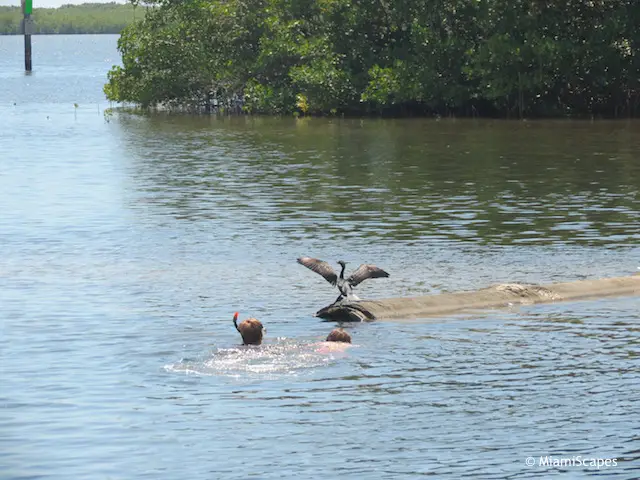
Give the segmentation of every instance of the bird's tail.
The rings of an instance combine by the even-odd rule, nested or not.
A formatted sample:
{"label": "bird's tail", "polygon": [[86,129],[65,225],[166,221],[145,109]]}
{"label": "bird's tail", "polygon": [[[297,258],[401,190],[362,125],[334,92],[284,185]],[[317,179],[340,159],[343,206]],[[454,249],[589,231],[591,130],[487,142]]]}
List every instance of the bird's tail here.
{"label": "bird's tail", "polygon": [[237,323],[238,315],[239,315],[238,312],[235,312],[234,314],[233,321],[235,328],[239,331]]}

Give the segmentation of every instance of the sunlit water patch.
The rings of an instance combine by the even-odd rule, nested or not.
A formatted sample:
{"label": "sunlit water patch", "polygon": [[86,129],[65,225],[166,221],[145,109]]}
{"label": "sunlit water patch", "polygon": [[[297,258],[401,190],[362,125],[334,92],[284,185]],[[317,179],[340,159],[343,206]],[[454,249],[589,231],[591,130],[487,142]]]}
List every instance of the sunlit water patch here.
{"label": "sunlit water patch", "polygon": [[330,344],[326,342],[315,342],[301,343],[296,341],[284,339],[279,339],[276,343],[257,346],[240,346],[229,348],[218,348],[208,357],[197,360],[183,359],[177,363],[166,365],[165,369],[170,372],[201,375],[221,375],[248,380],[253,380],[269,378],[276,379],[282,376],[304,375],[307,370],[325,366],[342,358],[347,355],[347,349],[354,346],[343,344]]}

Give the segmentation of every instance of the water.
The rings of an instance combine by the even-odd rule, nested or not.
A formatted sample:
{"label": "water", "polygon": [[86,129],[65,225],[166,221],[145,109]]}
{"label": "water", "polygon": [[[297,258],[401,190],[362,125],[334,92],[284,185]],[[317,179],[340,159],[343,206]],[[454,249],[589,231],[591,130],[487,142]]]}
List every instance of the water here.
{"label": "water", "polygon": [[[233,478],[469,478],[637,478],[640,474],[640,354],[639,299],[633,297],[518,308],[459,317],[347,325],[355,345],[343,352],[324,352],[317,345],[335,325],[315,319],[312,314],[337,296],[326,282],[294,261],[301,254],[357,264],[372,261],[389,271],[392,277],[363,283],[356,291],[364,298],[425,294],[479,288],[503,281],[544,283],[631,274],[640,266],[640,163],[640,122],[617,122],[218,118],[110,113],[101,90],[109,67],[118,61],[115,36],[34,36],[34,73],[24,76],[20,37],[0,37],[0,338],[0,478],[192,479]],[[241,349],[231,322],[233,312],[260,318],[268,328],[265,347]],[[614,467],[525,465],[525,458],[545,456],[617,459]]]}

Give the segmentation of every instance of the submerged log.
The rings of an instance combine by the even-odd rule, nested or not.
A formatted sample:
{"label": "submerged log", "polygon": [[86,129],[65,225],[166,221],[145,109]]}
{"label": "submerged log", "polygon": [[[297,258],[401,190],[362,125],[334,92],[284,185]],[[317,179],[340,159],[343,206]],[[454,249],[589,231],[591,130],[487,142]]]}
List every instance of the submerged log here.
{"label": "submerged log", "polygon": [[610,296],[640,295],[640,274],[631,276],[558,283],[543,286],[523,284],[502,284],[474,291],[430,295],[417,297],[395,298],[377,300],[343,301],[324,307],[316,313],[317,317],[333,321],[370,321],[374,320],[420,318],[446,314],[461,313],[481,309],[563,301],[592,299]]}

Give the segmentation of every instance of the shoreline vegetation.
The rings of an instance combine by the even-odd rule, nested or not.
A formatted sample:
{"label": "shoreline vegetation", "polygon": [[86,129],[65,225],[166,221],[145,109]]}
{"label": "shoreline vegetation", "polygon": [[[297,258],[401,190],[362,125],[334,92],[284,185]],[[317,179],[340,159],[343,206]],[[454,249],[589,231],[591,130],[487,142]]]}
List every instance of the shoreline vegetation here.
{"label": "shoreline vegetation", "polygon": [[109,100],[151,108],[199,112],[225,112],[296,115],[470,116],[511,118],[570,117],[635,117],[640,112],[640,3],[636,0],[547,0],[541,1],[479,0],[200,0],[196,1],[150,0],[146,17],[125,28],[118,43],[124,65],[111,68],[104,90]]}
{"label": "shoreline vegetation", "polygon": [[[32,14],[33,26],[33,34],[118,34],[128,25],[143,18],[146,10],[144,7],[137,7],[130,3],[125,4],[111,3],[88,3],[77,5],[64,5],[58,8],[39,8],[36,1]],[[0,35],[15,35],[22,34],[22,23],[23,15],[20,6],[0,6]]]}
{"label": "shoreline vegetation", "polygon": [[[196,112],[252,113],[275,115],[432,116],[523,118],[585,117],[630,118],[640,114],[640,3],[635,0],[555,0],[533,1],[492,0],[378,0],[373,2],[360,0],[134,0],[129,3],[67,5],[57,9],[34,9],[35,33],[121,33],[118,46],[123,65],[111,68],[104,91],[110,101],[148,108]],[[21,15],[18,7],[0,7],[0,31],[20,32]]]}

